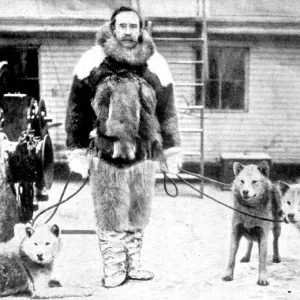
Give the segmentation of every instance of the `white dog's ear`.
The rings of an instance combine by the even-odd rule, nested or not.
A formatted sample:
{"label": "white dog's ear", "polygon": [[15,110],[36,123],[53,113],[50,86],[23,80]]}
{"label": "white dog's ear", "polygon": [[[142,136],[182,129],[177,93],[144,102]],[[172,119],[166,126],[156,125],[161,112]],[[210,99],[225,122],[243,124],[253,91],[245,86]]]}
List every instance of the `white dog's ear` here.
{"label": "white dog's ear", "polygon": [[241,163],[237,162],[234,162],[233,165],[233,171],[235,176],[236,176],[242,171],[244,167]]}
{"label": "white dog's ear", "polygon": [[51,227],[51,231],[57,238],[59,236],[60,232],[60,231],[59,227],[55,224]]}
{"label": "white dog's ear", "polygon": [[268,164],[267,161],[263,161],[258,165],[258,169],[264,176],[269,177],[270,169]]}
{"label": "white dog's ear", "polygon": [[282,181],[278,181],[278,185],[280,190],[283,196],[290,188],[290,185],[289,185],[286,183]]}
{"label": "white dog's ear", "polygon": [[27,236],[30,237],[31,237],[34,232],[34,229],[31,227],[26,227],[25,230]]}

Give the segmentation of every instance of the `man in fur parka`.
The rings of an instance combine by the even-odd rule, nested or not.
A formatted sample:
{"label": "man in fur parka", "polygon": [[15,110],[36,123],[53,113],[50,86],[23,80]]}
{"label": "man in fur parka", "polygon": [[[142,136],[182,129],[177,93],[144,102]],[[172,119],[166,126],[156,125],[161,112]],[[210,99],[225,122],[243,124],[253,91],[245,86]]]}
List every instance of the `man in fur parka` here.
{"label": "man in fur parka", "polygon": [[104,287],[116,287],[129,279],[148,280],[155,276],[152,272],[142,269],[140,259],[144,228],[149,222],[152,201],[154,194],[155,176],[158,160],[167,172],[177,173],[181,163],[180,144],[177,115],[174,102],[172,77],[165,59],[158,53],[152,40],[144,29],[141,17],[134,9],[122,7],[113,13],[109,23],[103,25],[96,37],[96,45],[83,54],[75,68],[67,109],[66,124],[68,155],[70,169],[85,177],[89,175],[96,216],[98,238],[103,261],[104,276],[102,280]]}

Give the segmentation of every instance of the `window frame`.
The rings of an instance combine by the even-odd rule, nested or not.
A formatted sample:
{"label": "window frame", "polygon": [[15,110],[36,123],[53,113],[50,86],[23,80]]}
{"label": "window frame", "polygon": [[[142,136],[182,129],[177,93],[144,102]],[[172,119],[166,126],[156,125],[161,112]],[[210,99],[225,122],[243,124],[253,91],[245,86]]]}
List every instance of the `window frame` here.
{"label": "window frame", "polygon": [[[238,44],[234,42],[224,42],[212,41],[214,42],[209,42],[208,47],[208,54],[209,52],[209,48],[212,47],[224,48],[228,47],[235,48],[242,48],[246,50],[245,59],[244,58],[245,68],[245,77],[244,98],[244,109],[216,108],[210,108],[206,106],[206,98],[205,100],[204,106],[205,110],[206,110],[217,113],[245,113],[249,112],[249,87],[250,65],[250,53],[251,49],[249,44],[247,43],[238,43]],[[207,84],[209,80],[209,75],[207,78]],[[207,98],[207,90],[206,92],[206,96]],[[208,64],[208,68],[209,70],[209,66]],[[209,60],[208,63],[209,65]]]}

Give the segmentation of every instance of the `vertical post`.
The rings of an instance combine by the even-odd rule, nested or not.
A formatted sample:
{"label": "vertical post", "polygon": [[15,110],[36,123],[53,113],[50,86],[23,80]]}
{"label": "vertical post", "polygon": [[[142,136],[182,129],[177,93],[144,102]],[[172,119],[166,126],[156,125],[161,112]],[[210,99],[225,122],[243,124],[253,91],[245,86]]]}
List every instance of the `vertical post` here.
{"label": "vertical post", "polygon": [[[201,174],[204,175],[204,113],[206,97],[206,87],[208,75],[208,58],[207,37],[207,26],[206,5],[206,0],[202,0],[202,31],[201,36],[203,40],[202,47],[202,59],[203,63],[202,74],[202,84],[203,82],[202,91],[202,103],[203,109],[201,109],[200,125],[202,129],[201,134],[201,146],[200,144],[201,150]],[[201,188],[201,192],[203,192],[203,182],[202,180]]]}
{"label": "vertical post", "polygon": [[141,9],[140,0],[132,0],[131,2],[131,6],[135,8],[141,16]]}

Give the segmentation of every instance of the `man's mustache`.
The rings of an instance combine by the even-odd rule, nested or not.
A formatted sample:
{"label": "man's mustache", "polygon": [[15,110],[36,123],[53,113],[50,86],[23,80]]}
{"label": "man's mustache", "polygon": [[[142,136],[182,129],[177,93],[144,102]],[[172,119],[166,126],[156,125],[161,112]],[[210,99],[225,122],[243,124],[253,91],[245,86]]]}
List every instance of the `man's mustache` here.
{"label": "man's mustache", "polygon": [[123,36],[122,41],[130,41],[134,42],[135,41],[130,35],[129,37],[127,36],[125,37],[124,38]]}

